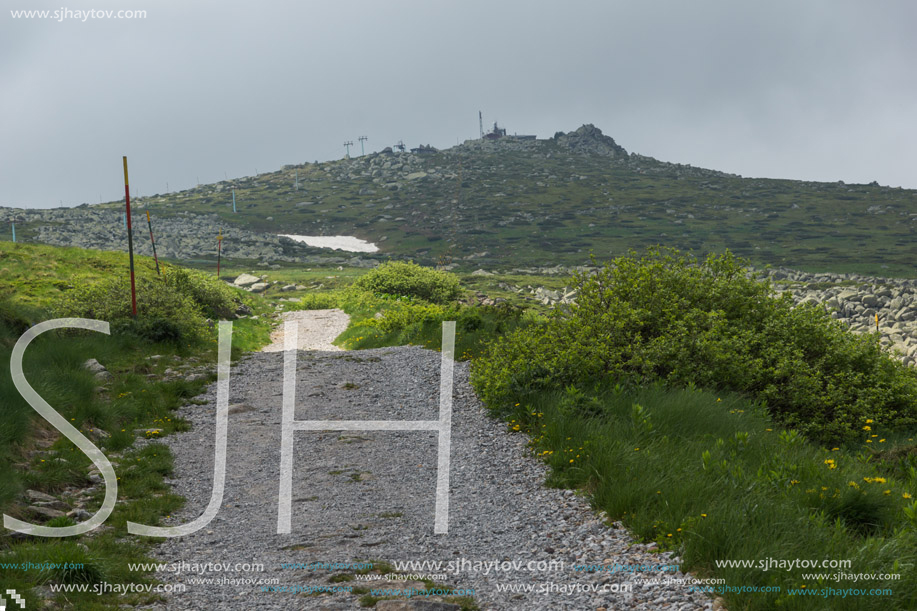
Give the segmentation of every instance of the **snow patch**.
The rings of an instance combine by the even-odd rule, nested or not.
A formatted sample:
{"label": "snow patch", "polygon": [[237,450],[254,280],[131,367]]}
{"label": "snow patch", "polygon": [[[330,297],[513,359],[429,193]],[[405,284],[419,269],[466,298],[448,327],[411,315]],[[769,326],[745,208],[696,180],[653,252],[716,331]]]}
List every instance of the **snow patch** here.
{"label": "snow patch", "polygon": [[280,237],[286,237],[299,242],[303,242],[310,246],[324,248],[328,248],[353,252],[364,252],[369,253],[376,252],[380,249],[374,244],[352,236],[311,236],[280,234]]}

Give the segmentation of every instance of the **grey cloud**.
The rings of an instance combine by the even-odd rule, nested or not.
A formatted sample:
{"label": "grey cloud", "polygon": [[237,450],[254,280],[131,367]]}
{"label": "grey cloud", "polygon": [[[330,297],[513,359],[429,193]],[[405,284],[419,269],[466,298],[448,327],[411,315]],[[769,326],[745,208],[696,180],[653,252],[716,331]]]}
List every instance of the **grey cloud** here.
{"label": "grey cloud", "polygon": [[[284,163],[341,158],[344,141],[368,135],[367,150],[376,150],[402,139],[408,144],[429,143],[442,148],[478,134],[477,110],[513,131],[546,137],[590,121],[629,150],[668,160],[757,176],[881,183],[917,187],[911,172],[917,157],[917,120],[913,112],[917,84],[908,75],[917,44],[908,30],[917,18],[917,5],[907,2],[774,2],[753,4],[722,1],[592,2],[427,2],[419,1],[279,2],[239,5],[134,0],[129,2],[93,2],[95,8],[145,8],[149,17],[136,21],[97,20],[85,23],[48,23],[0,15],[0,77],[5,93],[0,102],[0,205],[43,207],[116,199],[121,196],[120,157],[130,157],[132,181],[143,195],[178,188],[276,168]],[[22,8],[43,8],[25,1]]]}

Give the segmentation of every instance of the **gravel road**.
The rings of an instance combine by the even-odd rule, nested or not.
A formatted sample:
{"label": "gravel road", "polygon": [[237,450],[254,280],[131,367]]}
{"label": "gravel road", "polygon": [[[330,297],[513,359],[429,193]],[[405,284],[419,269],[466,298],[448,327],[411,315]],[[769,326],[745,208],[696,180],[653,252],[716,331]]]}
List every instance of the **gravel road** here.
{"label": "gravel road", "polygon": [[[332,341],[346,329],[349,323],[349,316],[340,309],[301,311],[286,312],[282,316],[283,321],[294,320],[298,322],[298,350],[341,351],[339,347],[333,345]],[[271,334],[271,344],[263,348],[262,352],[282,352],[284,348],[284,324],[279,324]]]}
{"label": "gravel road", "polygon": [[[297,431],[294,435],[292,533],[277,535],[283,354],[274,347],[242,358],[232,369],[226,485],[221,510],[208,526],[191,535],[166,540],[154,552],[159,562],[185,563],[181,570],[156,575],[169,586],[184,584],[186,592],[168,594],[165,602],[150,609],[360,609],[359,594],[342,591],[310,595],[302,591],[310,587],[424,589],[423,581],[391,578],[369,582],[357,580],[353,567],[330,569],[308,563],[372,563],[406,561],[454,563],[438,569],[401,570],[401,574],[438,574],[435,583],[471,591],[480,609],[713,609],[713,601],[681,584],[645,585],[643,578],[684,579],[682,572],[618,573],[575,571],[574,564],[654,565],[678,562],[667,554],[652,554],[620,528],[606,527],[584,498],[570,491],[543,488],[547,468],[526,450],[527,437],[488,417],[469,384],[467,363],[454,364],[449,534],[433,534],[438,434],[433,431]],[[436,420],[439,413],[440,353],[413,346],[357,351],[333,351],[329,343],[347,324],[346,313],[329,310],[291,313],[300,323],[295,420]],[[179,413],[193,424],[191,431],[164,438],[176,456],[173,490],[189,499],[185,508],[165,522],[168,526],[189,522],[204,512],[212,486],[216,383],[202,397],[208,404],[184,406]],[[222,570],[198,571],[205,563],[262,563],[264,571]],[[414,596],[404,609],[456,608],[424,605],[441,597]],[[245,582],[277,579],[272,585]],[[387,601],[376,608],[397,608]]]}

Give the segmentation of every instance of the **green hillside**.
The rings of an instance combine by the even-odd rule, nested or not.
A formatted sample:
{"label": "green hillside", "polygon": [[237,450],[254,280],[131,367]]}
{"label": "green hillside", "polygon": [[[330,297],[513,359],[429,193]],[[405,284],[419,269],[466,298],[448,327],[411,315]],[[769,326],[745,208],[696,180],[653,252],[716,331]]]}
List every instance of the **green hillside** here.
{"label": "green hillside", "polygon": [[[585,127],[559,138],[525,142],[512,139],[490,143],[474,141],[440,152],[377,154],[348,160],[287,166],[279,171],[202,186],[186,191],[137,199],[160,217],[187,211],[219,215],[229,224],[272,233],[352,235],[377,243],[384,252],[429,263],[447,260],[472,266],[576,265],[586,262],[591,251],[604,258],[662,243],[699,256],[728,249],[758,265],[770,264],[812,271],[854,272],[888,276],[913,276],[916,248],[911,242],[912,224],[917,216],[917,191],[870,185],[750,178],[660,161],[640,155],[603,151],[601,147],[611,139]],[[232,211],[232,189],[236,192],[238,213]]]}

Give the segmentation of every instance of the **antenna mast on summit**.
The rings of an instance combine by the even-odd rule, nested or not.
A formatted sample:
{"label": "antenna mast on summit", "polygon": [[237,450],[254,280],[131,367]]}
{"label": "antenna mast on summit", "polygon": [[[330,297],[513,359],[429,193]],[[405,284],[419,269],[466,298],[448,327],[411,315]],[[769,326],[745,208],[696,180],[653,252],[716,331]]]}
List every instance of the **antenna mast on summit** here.
{"label": "antenna mast on summit", "polygon": [[480,110],[479,110],[479,123],[480,139],[483,139],[484,136],[482,114]]}
{"label": "antenna mast on summit", "polygon": [[345,141],[344,145],[346,150],[346,157],[350,159],[349,147],[354,145],[352,141]]}

